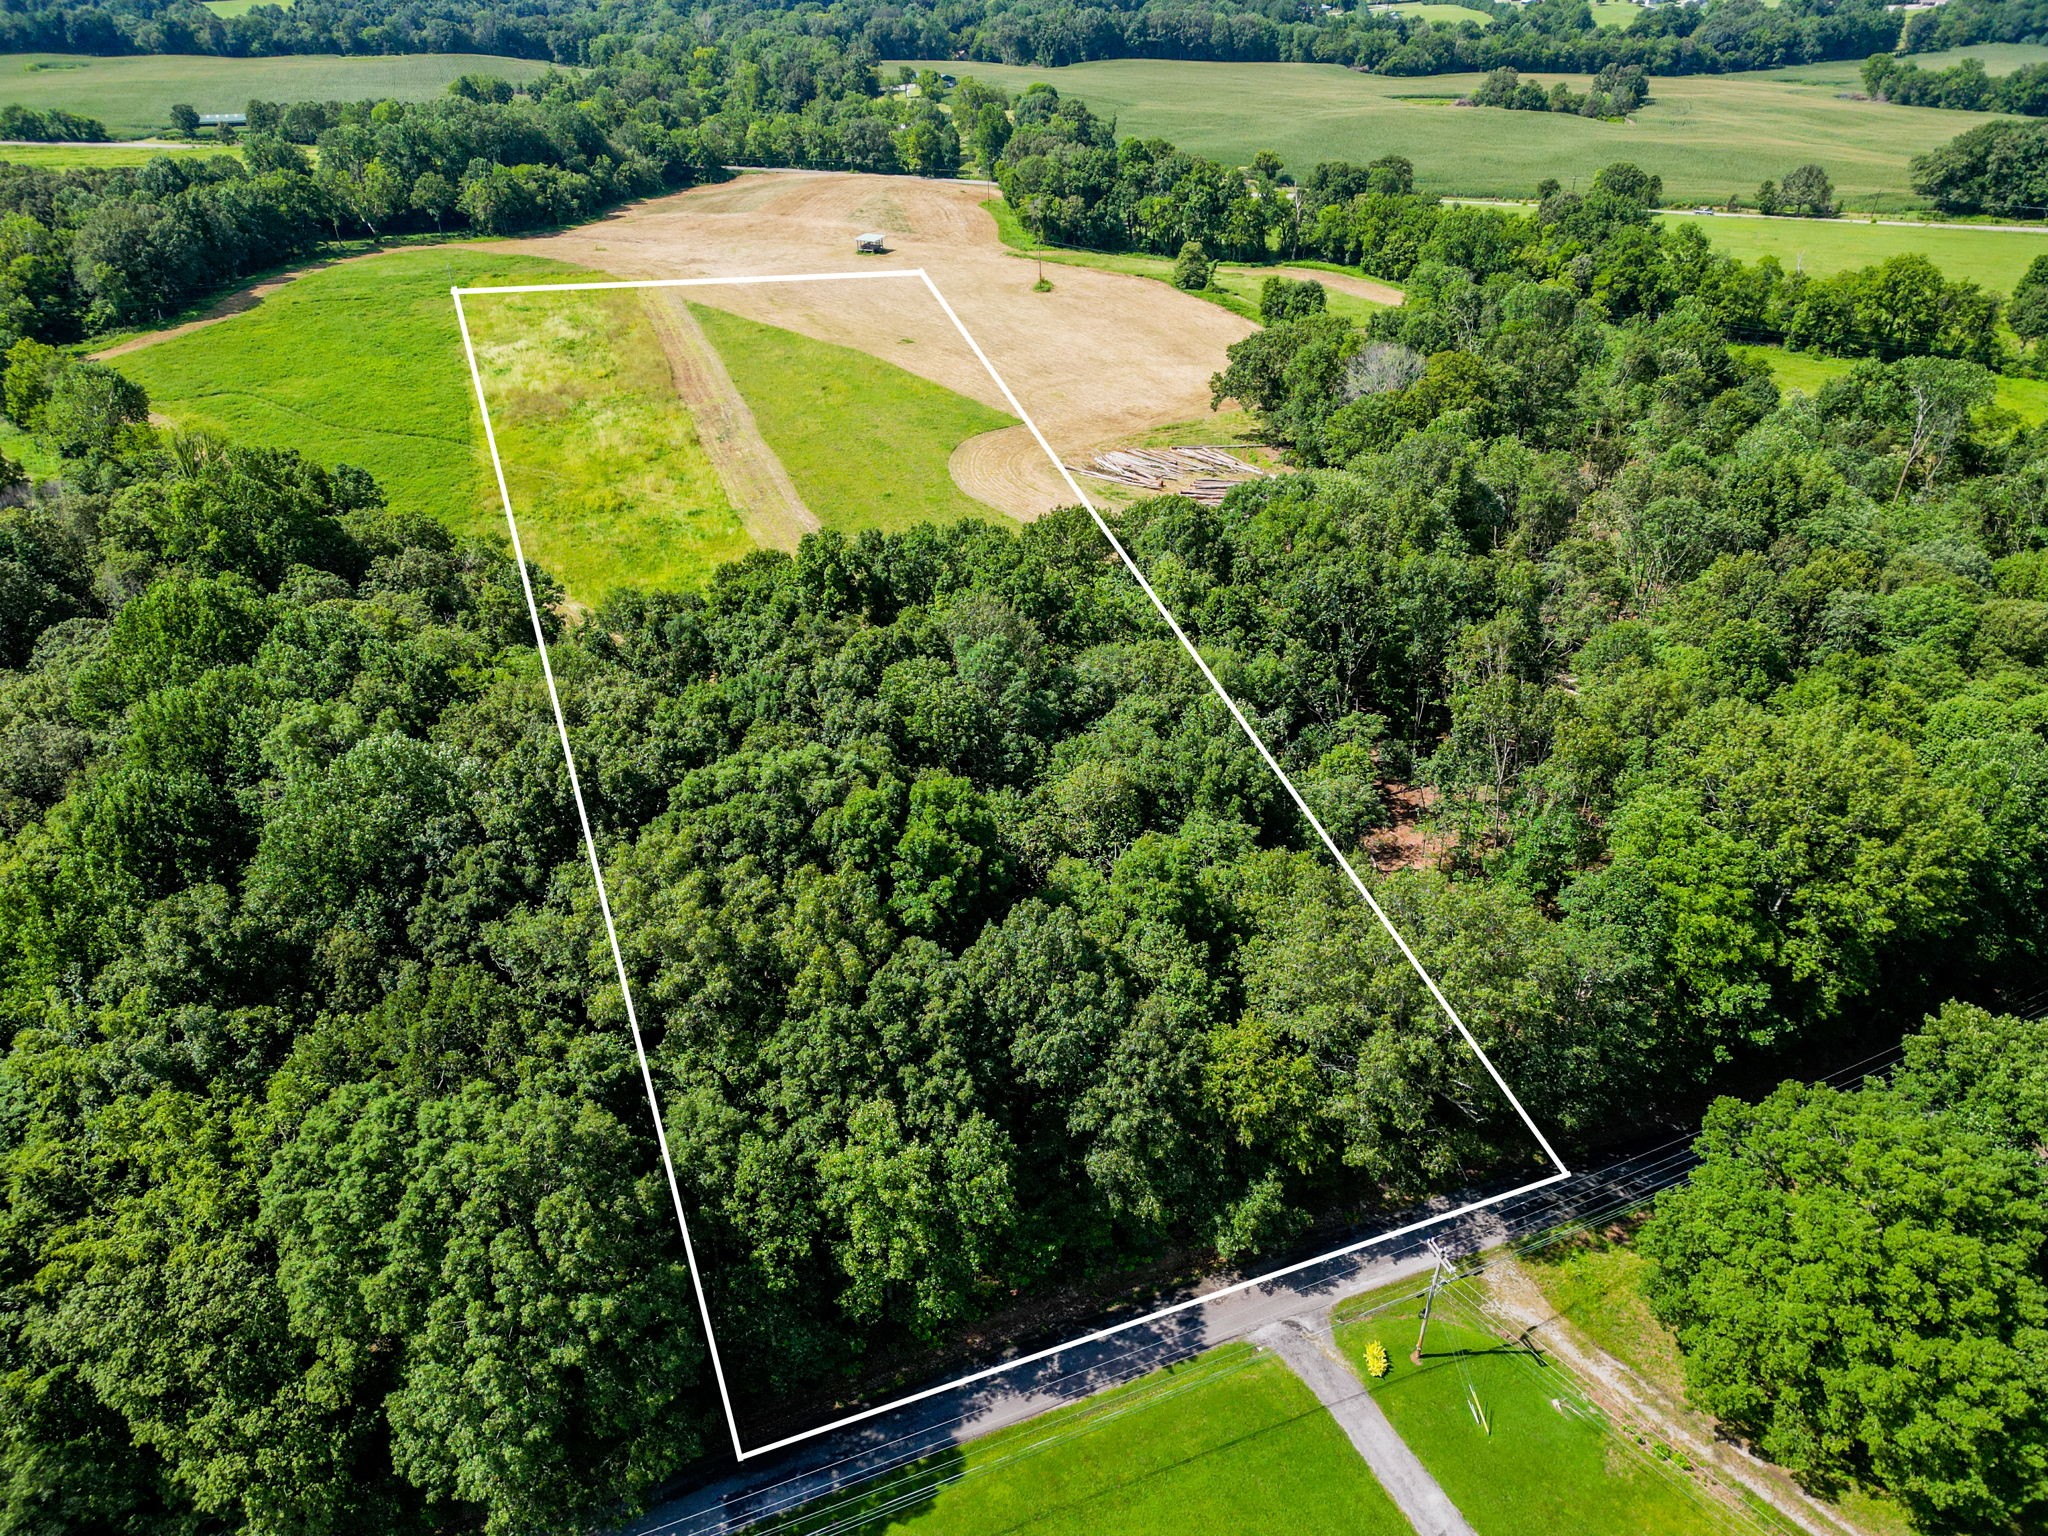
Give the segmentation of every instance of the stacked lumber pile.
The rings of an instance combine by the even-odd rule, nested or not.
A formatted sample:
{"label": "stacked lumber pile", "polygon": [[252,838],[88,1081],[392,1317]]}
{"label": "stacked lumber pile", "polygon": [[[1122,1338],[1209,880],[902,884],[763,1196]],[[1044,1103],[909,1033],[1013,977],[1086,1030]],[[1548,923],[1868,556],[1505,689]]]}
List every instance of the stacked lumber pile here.
{"label": "stacked lumber pile", "polygon": [[1179,494],[1206,506],[1218,506],[1231,487],[1247,479],[1266,476],[1267,472],[1218,447],[1193,446],[1158,449],[1119,449],[1096,456],[1086,468],[1077,468],[1078,473],[1150,492]]}

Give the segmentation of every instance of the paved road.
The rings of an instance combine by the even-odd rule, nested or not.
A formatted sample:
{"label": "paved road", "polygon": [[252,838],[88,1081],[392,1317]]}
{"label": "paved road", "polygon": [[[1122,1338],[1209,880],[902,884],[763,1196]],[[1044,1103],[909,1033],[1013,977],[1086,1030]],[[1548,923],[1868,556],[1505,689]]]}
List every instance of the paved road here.
{"label": "paved road", "polygon": [[[1692,1161],[1681,1140],[1459,1220],[1260,1286],[916,1404],[880,1418],[729,1469],[663,1502],[623,1536],[725,1536],[943,1449],[956,1446],[1290,1318],[1324,1314],[1343,1298],[1428,1272],[1433,1262],[1423,1244],[1433,1237],[1452,1251],[1472,1251],[1510,1236],[1547,1229],[1675,1182]],[[1409,1213],[1387,1220],[1386,1230],[1406,1225],[1423,1213]]]}
{"label": "paved road", "polygon": [[1393,1428],[1348,1361],[1338,1352],[1327,1306],[1309,1318],[1292,1318],[1260,1328],[1251,1338],[1280,1357],[1315,1394],[1349,1439],[1419,1536],[1478,1536],[1429,1472]]}

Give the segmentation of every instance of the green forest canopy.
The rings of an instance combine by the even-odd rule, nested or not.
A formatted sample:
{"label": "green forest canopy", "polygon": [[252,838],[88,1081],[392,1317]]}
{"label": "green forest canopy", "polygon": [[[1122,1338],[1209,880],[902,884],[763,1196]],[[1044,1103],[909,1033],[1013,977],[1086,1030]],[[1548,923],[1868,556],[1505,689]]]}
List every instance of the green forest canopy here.
{"label": "green forest canopy", "polygon": [[[61,482],[0,473],[0,1209],[0,1514],[11,1531],[556,1531],[595,1523],[700,1455],[713,1404],[515,571],[347,468],[150,428],[141,389],[44,343],[93,303],[46,243],[131,215],[171,223],[238,191],[230,175],[67,200],[31,183],[1,391],[10,421],[67,461]],[[1387,863],[1382,899],[1548,1126],[1581,1147],[1728,1078],[1899,1030],[1945,998],[2024,990],[2040,974],[2048,810],[2048,440],[1992,406],[1992,379],[1949,317],[1989,297],[1909,267],[1833,287],[1763,277],[1650,225],[1648,178],[1626,166],[1524,218],[1430,206],[1386,164],[1319,173],[1318,237],[1403,262],[1411,301],[1358,329],[1326,312],[1273,324],[1219,358],[1218,393],[1244,401],[1299,465],[1208,510],[1170,497],[1129,508],[1118,529],[1338,837]],[[829,1391],[1066,1277],[1192,1251],[1228,1260],[1464,1182],[1528,1176],[1530,1149],[1080,513],[1009,532],[973,523],[834,537],[724,565],[702,593],[621,594],[552,639],[633,980],[729,1351],[749,1360],[750,1412]],[[1171,232],[1141,186],[1229,186],[1162,146],[1119,168],[1079,113],[1049,101],[1011,125],[1075,178],[1073,216],[1142,246]],[[1726,339],[1745,314],[1872,355],[1811,397],[1784,398]],[[847,103],[753,120],[846,131],[873,116]],[[515,129],[560,97],[473,118]],[[295,197],[307,173],[283,166],[262,196]]]}

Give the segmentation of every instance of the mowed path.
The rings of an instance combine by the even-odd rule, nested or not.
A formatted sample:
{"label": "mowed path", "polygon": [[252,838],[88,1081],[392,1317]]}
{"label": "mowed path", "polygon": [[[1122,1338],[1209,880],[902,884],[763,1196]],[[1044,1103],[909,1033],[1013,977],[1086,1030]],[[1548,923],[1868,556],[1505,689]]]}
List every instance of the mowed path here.
{"label": "mowed path", "polygon": [[[576,263],[625,278],[716,277],[924,268],[1059,453],[1069,463],[1155,427],[1199,418],[1209,413],[1209,377],[1223,366],[1225,348],[1255,329],[1240,317],[1147,278],[1059,266],[1051,293],[1033,293],[1034,264],[1015,259],[999,241],[982,186],[902,177],[793,172],[759,173],[645,202],[571,231],[504,244],[504,249]],[[1000,410],[1010,406],[921,283],[906,279],[874,282],[749,285],[693,289],[689,299],[824,340],[858,348]],[[953,456],[954,478],[965,492],[1016,516],[1031,517],[1074,498],[1026,430],[1011,429],[968,441]],[[889,236],[886,256],[857,257],[853,239],[873,229]]]}
{"label": "mowed path", "polygon": [[678,396],[691,415],[699,441],[752,539],[760,546],[794,551],[804,534],[818,529],[820,520],[804,503],[784,466],[762,438],[750,408],[736,388],[722,360],[687,307],[680,290],[642,290],[642,304],[667,357]]}

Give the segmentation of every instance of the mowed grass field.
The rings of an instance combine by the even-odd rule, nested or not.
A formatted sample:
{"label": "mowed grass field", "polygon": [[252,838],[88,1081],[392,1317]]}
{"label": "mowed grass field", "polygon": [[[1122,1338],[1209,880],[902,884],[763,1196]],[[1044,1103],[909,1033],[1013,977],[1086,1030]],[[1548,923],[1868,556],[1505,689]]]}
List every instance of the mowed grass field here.
{"label": "mowed grass field", "polygon": [[995,1532],[1050,1536],[1185,1536],[1194,1532],[1228,1532],[1235,1536],[1412,1536],[1412,1532],[1349,1442],[1307,1388],[1280,1362],[1239,1343],[1008,1430],[811,1510],[805,1518],[772,1528],[789,1536],[824,1530],[866,1536],[901,1530],[919,1536],[986,1536]]}
{"label": "mowed grass field", "polygon": [[742,557],[755,548],[675,393],[667,355],[637,292],[471,295],[464,304],[524,552],[563,583],[573,601],[590,606],[619,588],[668,589],[701,585],[719,564]]}
{"label": "mowed grass field", "polygon": [[564,264],[457,246],[402,250],[310,271],[242,314],[119,356],[113,364],[148,389],[153,410],[180,427],[214,431],[235,442],[298,449],[321,464],[352,463],[376,476],[395,507],[435,517],[462,534],[500,534],[504,523],[481,455],[474,396],[449,295],[450,286],[586,276]]}
{"label": "mowed grass field", "polygon": [[517,81],[534,78],[550,66],[533,60],[478,54],[431,54],[392,56],[290,56],[243,59],[188,55],[154,55],[111,58],[43,53],[0,54],[0,102],[72,111],[102,120],[114,136],[145,136],[168,129],[171,104],[186,103],[203,112],[240,111],[248,100],[357,100],[373,97],[424,100],[440,95],[451,81],[468,72],[493,74]]}
{"label": "mowed grass field", "polygon": [[[1671,201],[1721,203],[1733,192],[1752,199],[1759,182],[1809,160],[1823,164],[1851,205],[1883,210],[1914,206],[1907,166],[1914,155],[1934,149],[1993,115],[1845,100],[1835,90],[1771,72],[1655,79],[1652,101],[1629,122],[1595,122],[1569,115],[1455,107],[1451,101],[1477,87],[1477,74],[1395,78],[1360,74],[1335,65],[1109,60],[1051,69],[948,62],[935,66],[1019,89],[1041,79],[1117,118],[1119,135],[1162,136],[1193,152],[1241,165],[1262,149],[1274,149],[1298,174],[1327,159],[1363,162],[1391,152],[1413,159],[1420,189],[1446,194],[1527,197],[1545,176],[1585,186],[1602,166],[1625,158],[1661,175]],[[1584,91],[1588,76],[1536,74],[1546,84],[1560,77]]]}
{"label": "mowed grass field", "polygon": [[2048,227],[2039,233],[1962,225],[1898,225],[1846,219],[1769,219],[1741,216],[1670,213],[1661,216],[1668,224],[1695,224],[1717,248],[1746,261],[1776,255],[1786,269],[1826,275],[1877,263],[1897,254],[1916,253],[1930,258],[1950,277],[1974,281],[1993,291],[2008,295],[2034,258],[2048,254]]}
{"label": "mowed grass field", "polygon": [[1567,1531],[1626,1532],[1633,1536],[1735,1536],[1760,1528],[1755,1512],[1729,1507],[1700,1475],[1661,1460],[1594,1408],[1561,1369],[1476,1327],[1477,1314],[1455,1289],[1439,1300],[1421,1367],[1410,1364],[1419,1304],[1410,1299],[1368,1318],[1338,1324],[1338,1343],[1364,1380],[1366,1345],[1378,1338],[1393,1361],[1390,1373],[1369,1388],[1393,1425],[1480,1536],[1551,1536]]}
{"label": "mowed grass field", "polygon": [[825,527],[851,534],[870,528],[893,532],[919,523],[973,517],[1001,519],[1001,514],[960,492],[947,471],[950,454],[967,438],[1018,424],[1015,419],[868,354],[694,303],[695,316],[754,416],[763,439],[783,464],[802,499]]}

